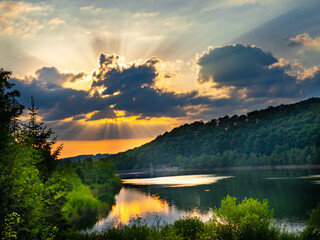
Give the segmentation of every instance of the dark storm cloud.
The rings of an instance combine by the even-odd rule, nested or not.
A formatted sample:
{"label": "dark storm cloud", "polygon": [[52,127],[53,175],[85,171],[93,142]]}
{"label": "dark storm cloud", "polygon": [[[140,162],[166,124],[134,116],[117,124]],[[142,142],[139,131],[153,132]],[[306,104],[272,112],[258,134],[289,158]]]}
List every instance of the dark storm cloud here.
{"label": "dark storm cloud", "polygon": [[[212,81],[217,84],[218,88],[225,86],[237,86],[239,87],[253,84],[258,79],[268,70],[263,68],[265,67],[277,62],[277,59],[273,57],[270,53],[265,53],[259,48],[240,45],[233,46],[227,46],[220,48],[211,49],[208,53],[206,53],[199,58],[197,63],[201,67],[198,78],[198,82],[201,83]],[[263,69],[264,72],[260,71]]]}
{"label": "dark storm cloud", "polygon": [[261,49],[256,47],[239,45],[233,46],[227,46],[219,48],[211,49],[200,57],[197,62],[200,68],[198,79],[199,83],[213,82],[213,88],[232,87],[231,96],[234,97],[238,95],[245,94],[245,98],[249,99],[252,98],[256,99],[263,98],[267,99],[282,98],[296,98],[308,96],[311,94],[319,94],[320,91],[313,87],[320,81],[317,75],[301,80],[299,80],[295,77],[287,74],[286,71],[290,66],[281,66],[276,58],[270,53],[266,53]]}
{"label": "dark storm cloud", "polygon": [[197,104],[207,104],[211,102],[208,98],[204,98],[197,96],[197,92],[193,92],[185,94],[178,94],[154,88],[154,84],[158,75],[156,68],[156,64],[160,61],[155,58],[151,58],[141,65],[133,64],[126,67],[120,67],[117,62],[119,57],[112,55],[107,55],[101,54],[99,63],[100,63],[99,71],[93,74],[94,81],[92,85],[94,87],[102,87],[106,88],[101,95],[106,98],[109,104],[115,105],[114,110],[123,110],[131,114],[138,115],[142,118],[147,117],[160,117],[164,116],[169,117],[177,117],[186,116],[186,111],[182,108],[184,107]]}
{"label": "dark storm cloud", "polygon": [[36,106],[39,107],[40,112],[43,117],[43,120],[48,121],[58,120],[75,116],[81,114],[85,114],[97,110],[103,106],[103,101],[98,97],[90,97],[88,92],[55,86],[55,88],[48,88],[35,78],[30,82],[23,81],[15,79],[11,79],[16,85],[15,87],[21,92],[21,96],[20,100],[24,105],[29,106],[30,104],[30,97],[34,96],[36,102]]}
{"label": "dark storm cloud", "polygon": [[54,67],[42,67],[35,72],[36,76],[36,79],[43,84],[45,84],[47,88],[56,88],[60,86],[62,86],[63,83],[68,82],[76,82],[77,80],[81,80],[82,78],[86,76],[86,74],[82,72],[80,73],[75,74],[71,73],[62,73],[58,71],[59,70]]}
{"label": "dark storm cloud", "polygon": [[115,114],[113,109],[106,107],[108,108],[100,110],[92,115],[88,120],[98,120],[107,118],[111,119],[109,118],[115,118],[117,117],[116,114]]}
{"label": "dark storm cloud", "polygon": [[[287,103],[309,97],[320,95],[320,71],[316,70],[301,79],[285,73],[293,67],[289,64],[282,64],[270,53],[266,53],[261,48],[239,45],[211,49],[197,60],[199,67],[198,83],[213,83],[212,87],[218,90],[224,87],[230,88],[227,97],[213,99],[209,96],[200,96],[197,91],[178,94],[171,91],[156,88],[155,83],[158,77],[157,64],[160,60],[152,58],[142,63],[135,63],[124,65],[119,64],[120,56],[100,54],[99,63],[99,70],[92,74],[92,87],[87,91],[76,90],[62,87],[62,83],[74,79],[82,78],[85,74],[60,73],[57,69],[45,67],[38,70],[34,78],[28,77],[24,80],[18,79],[10,79],[16,84],[16,88],[22,93],[20,101],[28,107],[30,103],[30,96],[34,96],[37,106],[44,121],[52,121],[54,128],[58,133],[62,133],[62,139],[89,139],[85,124],[76,120],[90,121],[108,118],[113,119],[118,117],[119,111],[124,111],[126,117],[135,116],[139,119],[144,119],[152,117],[170,117],[174,118],[183,117],[188,121],[199,119],[207,120],[224,115],[244,113],[252,110],[282,103]],[[105,130],[99,130],[89,138],[93,140],[107,138],[111,136],[115,138],[120,137],[120,132],[115,134],[117,123],[113,126],[108,123]],[[71,117],[73,121],[64,122],[58,121]],[[99,135],[100,131],[108,134]]]}
{"label": "dark storm cloud", "polygon": [[113,94],[117,92],[125,93],[139,89],[145,87],[149,87],[153,84],[155,79],[157,75],[154,65],[157,61],[153,59],[148,60],[145,64],[139,65],[134,64],[126,68],[121,69],[117,62],[119,58],[118,56],[112,55],[107,56],[101,53],[99,60],[100,65],[99,72],[93,74],[93,77],[97,80],[93,82],[92,86],[104,86],[108,88],[101,94],[106,95]]}
{"label": "dark storm cloud", "polygon": [[[44,121],[53,121],[73,117],[73,119],[82,119],[86,118],[87,121],[96,120],[107,118],[117,118],[116,111],[125,111],[125,116],[137,116],[141,119],[152,117],[181,117],[187,115],[186,107],[195,107],[195,106],[212,104],[212,100],[207,97],[198,96],[198,91],[193,91],[188,93],[180,94],[153,87],[158,75],[156,68],[156,64],[160,61],[155,58],[151,58],[140,65],[135,63],[125,66],[119,66],[119,56],[101,54],[99,60],[99,71],[92,73],[93,83],[90,91],[82,91],[61,87],[62,83],[77,78],[82,78],[84,74],[61,73],[54,67],[45,67],[38,70],[35,77],[24,81],[17,79],[12,79],[15,84],[17,89],[22,92],[21,102],[29,107],[30,103],[30,96],[34,96],[36,104],[39,108]],[[95,112],[89,117],[85,117],[85,114]],[[98,91],[101,87],[105,90],[100,93]]]}
{"label": "dark storm cloud", "polygon": [[76,80],[84,79],[82,78],[88,76],[86,74],[82,72],[83,73],[79,73],[75,75],[72,75],[70,79],[69,78],[69,82],[73,82],[71,83],[78,81]]}

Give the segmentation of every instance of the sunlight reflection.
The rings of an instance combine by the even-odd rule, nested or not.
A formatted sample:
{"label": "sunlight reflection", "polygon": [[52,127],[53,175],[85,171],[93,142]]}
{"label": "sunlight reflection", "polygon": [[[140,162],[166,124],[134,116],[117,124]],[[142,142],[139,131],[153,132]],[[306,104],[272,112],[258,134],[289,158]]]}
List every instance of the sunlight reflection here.
{"label": "sunlight reflection", "polygon": [[220,176],[218,177],[214,175],[181,175],[183,176],[178,176],[160,177],[152,178],[130,179],[124,179],[122,180],[124,184],[141,185],[165,185],[171,187],[186,187],[202,185],[206,185],[210,184],[215,183],[220,180],[232,177],[233,176]]}
{"label": "sunlight reflection", "polygon": [[169,210],[169,206],[167,202],[161,199],[157,196],[146,195],[142,194],[137,191],[129,189],[122,189],[116,200],[116,205],[113,206],[111,212],[108,217],[112,219],[116,219],[123,224],[128,224],[129,220],[138,216],[143,217],[147,216],[149,214],[168,214]]}
{"label": "sunlight reflection", "polygon": [[112,209],[107,218],[102,219],[97,222],[93,228],[86,231],[90,232],[95,231],[100,231],[105,228],[109,226],[117,226],[120,224],[129,224],[131,219],[135,219],[138,217],[142,218],[148,225],[150,225],[157,222],[157,220],[164,221],[168,223],[173,222],[179,219],[187,216],[192,217],[198,217],[204,221],[208,221],[212,215],[212,210],[205,212],[201,212],[196,208],[186,211],[177,209],[175,205],[169,205],[167,201],[159,198],[159,196],[146,193],[140,191],[136,189],[125,188],[124,186],[116,197],[116,205],[113,206]]}

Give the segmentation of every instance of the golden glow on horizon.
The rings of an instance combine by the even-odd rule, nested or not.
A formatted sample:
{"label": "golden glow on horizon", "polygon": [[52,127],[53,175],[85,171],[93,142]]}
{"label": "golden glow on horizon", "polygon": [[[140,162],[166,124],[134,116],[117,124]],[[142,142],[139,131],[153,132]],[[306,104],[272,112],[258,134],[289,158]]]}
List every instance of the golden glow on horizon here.
{"label": "golden glow on horizon", "polygon": [[[139,119],[140,116],[131,116],[127,117],[125,116],[126,112],[121,110],[114,110],[115,113],[117,117],[115,118],[108,118],[96,120],[88,121],[88,119],[90,119],[92,115],[98,112],[99,111],[94,111],[86,114],[84,119],[78,120],[79,123],[89,125],[93,125],[109,123],[117,123],[126,122],[134,124],[151,125],[159,124],[160,125],[170,125],[172,128],[186,122],[181,119],[176,119],[168,117],[147,117],[143,119]],[[62,120],[66,122],[67,119]]]}
{"label": "golden glow on horizon", "polygon": [[64,158],[69,157],[86,154],[108,153],[112,154],[125,151],[142,145],[154,139],[150,138],[145,138],[143,139],[115,139],[109,140],[87,141],[58,141],[57,145],[63,143],[63,149],[61,153],[60,158]]}

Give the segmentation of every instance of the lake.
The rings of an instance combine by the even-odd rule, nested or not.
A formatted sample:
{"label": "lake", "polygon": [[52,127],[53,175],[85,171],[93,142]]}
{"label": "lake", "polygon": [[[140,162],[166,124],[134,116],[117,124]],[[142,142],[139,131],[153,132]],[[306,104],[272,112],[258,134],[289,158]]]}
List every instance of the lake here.
{"label": "lake", "polygon": [[267,199],[270,207],[274,209],[275,213],[275,219],[280,226],[285,227],[290,231],[300,230],[305,227],[308,217],[306,212],[317,206],[316,205],[320,200],[320,169],[282,169],[280,170],[255,170],[221,171],[192,171],[164,173],[133,174],[121,175],[123,180],[124,186],[116,196],[115,203],[107,217],[98,221],[89,231],[95,230],[99,231],[111,225],[115,225],[120,223],[127,224],[134,218],[141,217],[143,221],[150,225],[158,221],[172,222],[186,216],[197,216],[205,221],[209,219],[215,206],[219,207],[221,199],[228,195],[236,197],[240,201],[246,197],[250,197],[261,200]]}

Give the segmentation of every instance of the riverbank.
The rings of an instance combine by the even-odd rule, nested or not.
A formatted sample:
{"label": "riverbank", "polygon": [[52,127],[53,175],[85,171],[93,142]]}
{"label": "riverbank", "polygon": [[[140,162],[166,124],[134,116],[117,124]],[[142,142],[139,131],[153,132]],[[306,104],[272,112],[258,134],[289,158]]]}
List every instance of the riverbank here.
{"label": "riverbank", "polygon": [[284,169],[320,169],[320,165],[314,165],[307,164],[303,165],[287,165],[267,166],[269,165],[261,166],[247,166],[225,167],[221,167],[206,169],[195,169],[181,168],[175,167],[153,168],[154,169],[146,168],[140,169],[122,170],[116,170],[116,174],[121,177],[121,176],[126,175],[144,174],[153,173],[165,173],[178,172],[199,171],[233,171],[254,170],[263,170]]}
{"label": "riverbank", "polygon": [[137,218],[133,220],[127,225],[119,225],[105,228],[101,231],[97,231],[82,233],[75,233],[69,238],[76,239],[138,239],[142,240],[153,239],[179,239],[177,240],[188,239],[192,240],[201,239],[229,239],[276,240],[307,240],[320,238],[319,225],[318,219],[320,215],[320,203],[316,208],[311,211],[307,227],[304,230],[290,233],[276,225],[273,216],[273,210],[270,209],[266,200],[260,201],[256,199],[246,198],[237,204],[236,198],[228,196],[221,201],[221,206],[215,209],[213,214],[209,221],[203,221],[196,217],[189,217],[180,219],[172,223],[159,222],[149,227],[142,218]]}

